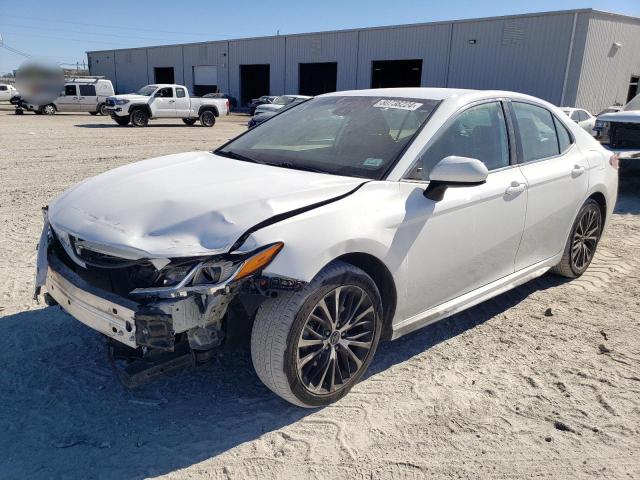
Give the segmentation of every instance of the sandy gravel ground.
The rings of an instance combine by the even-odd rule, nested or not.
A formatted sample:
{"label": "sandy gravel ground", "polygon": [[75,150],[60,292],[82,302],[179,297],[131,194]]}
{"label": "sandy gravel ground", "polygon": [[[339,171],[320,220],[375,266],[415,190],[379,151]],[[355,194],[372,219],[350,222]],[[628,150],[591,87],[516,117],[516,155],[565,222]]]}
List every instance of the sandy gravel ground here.
{"label": "sandy gravel ground", "polygon": [[565,282],[549,275],[445,321],[380,348],[368,375],[346,398],[333,406],[315,411],[300,410],[278,399],[262,386],[253,372],[246,345],[230,349],[210,364],[132,391],[125,390],[112,375],[100,337],[54,307],[45,308],[30,301],[36,241],[41,227],[40,207],[74,182],[128,162],[174,152],[209,149],[242,130],[246,117],[225,117],[214,128],[184,127],[179,121],[155,122],[148,129],[120,128],[107,118],[65,114],[46,117],[31,115],[15,117],[5,105],[0,111],[0,479],[121,479],[159,477],[174,479],[283,478],[407,478],[640,478],[640,183],[629,182],[590,270],[578,281]]}

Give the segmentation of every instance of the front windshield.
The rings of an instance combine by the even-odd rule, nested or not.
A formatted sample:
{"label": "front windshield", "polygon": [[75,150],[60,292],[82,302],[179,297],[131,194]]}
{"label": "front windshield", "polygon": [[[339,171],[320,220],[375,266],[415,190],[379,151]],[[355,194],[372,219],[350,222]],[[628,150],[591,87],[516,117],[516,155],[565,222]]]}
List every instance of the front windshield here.
{"label": "front windshield", "polygon": [[280,97],[275,98],[273,102],[273,104],[278,105],[286,105],[292,102],[293,100],[292,98],[283,96],[278,96]]}
{"label": "front windshield", "polygon": [[375,96],[330,96],[315,98],[295,106],[253,129],[219,149],[215,153],[236,159],[297,169],[317,171],[326,173],[375,179],[381,179],[388,168],[398,157],[427,119],[439,102],[435,100],[381,97]]}
{"label": "front windshield", "polygon": [[148,85],[146,86],[141,88],[137,93],[137,94],[145,96],[151,96],[153,93],[157,88],[157,86],[153,85]]}

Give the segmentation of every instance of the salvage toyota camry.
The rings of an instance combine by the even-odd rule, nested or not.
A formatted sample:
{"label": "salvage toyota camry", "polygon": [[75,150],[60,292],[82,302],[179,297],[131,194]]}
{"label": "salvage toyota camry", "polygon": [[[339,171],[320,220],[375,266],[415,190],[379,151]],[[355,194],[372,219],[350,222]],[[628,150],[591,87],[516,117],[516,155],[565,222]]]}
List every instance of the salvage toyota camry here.
{"label": "salvage toyota camry", "polygon": [[571,278],[580,276],[589,265],[614,206],[617,188],[617,160],[552,104],[529,96],[509,92],[416,88],[340,92],[319,96],[276,116],[209,153],[199,152],[171,155],[127,165],[74,185],[45,208],[45,224],[39,245],[36,292],[105,336],[130,379],[151,378],[189,361],[208,358],[244,319],[251,324],[251,355],[257,375],[273,392],[299,407],[328,405],[345,395],[366,371],[381,339],[393,339],[490,298],[549,271]]}

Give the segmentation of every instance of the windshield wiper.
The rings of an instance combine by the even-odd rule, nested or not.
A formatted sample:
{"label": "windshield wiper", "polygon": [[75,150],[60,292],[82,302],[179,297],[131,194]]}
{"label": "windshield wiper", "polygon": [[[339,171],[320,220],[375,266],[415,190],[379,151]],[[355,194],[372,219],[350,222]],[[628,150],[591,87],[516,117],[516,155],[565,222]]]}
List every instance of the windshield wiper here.
{"label": "windshield wiper", "polygon": [[230,158],[242,161],[253,163],[261,164],[265,164],[265,162],[260,161],[256,159],[251,158],[235,152],[226,150],[216,150],[214,153]]}
{"label": "windshield wiper", "polygon": [[325,170],[309,166],[296,164],[289,162],[284,161],[279,163],[267,163],[271,165],[278,167],[298,170],[305,171],[320,173],[326,173],[324,174],[332,173]]}

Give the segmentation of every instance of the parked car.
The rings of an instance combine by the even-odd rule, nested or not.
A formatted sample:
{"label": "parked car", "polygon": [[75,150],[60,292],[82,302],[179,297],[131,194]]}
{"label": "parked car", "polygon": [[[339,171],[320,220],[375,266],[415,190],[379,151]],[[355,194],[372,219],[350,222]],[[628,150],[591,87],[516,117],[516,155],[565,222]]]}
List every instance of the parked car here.
{"label": "parked car", "polygon": [[560,107],[560,110],[568,116],[582,128],[589,133],[593,134],[593,129],[595,125],[596,118],[590,113],[586,110],[578,108],[564,107]]}
{"label": "parked car", "polygon": [[267,103],[257,106],[255,110],[255,115],[268,112],[274,112],[279,110],[285,106],[297,100],[306,100],[312,97],[309,96],[296,95],[283,95],[275,98],[272,103]]}
{"label": "parked car", "polygon": [[622,149],[636,149],[640,150],[640,93],[630,101],[618,112],[608,113],[599,116],[596,121],[595,126],[596,137],[603,143],[608,144],[611,148]]}
{"label": "parked car", "polygon": [[14,86],[9,84],[0,83],[0,101],[8,101],[13,97],[18,95],[18,92]]}
{"label": "parked car", "polygon": [[623,109],[623,105],[613,105],[615,106],[610,106],[605,109],[597,114],[596,118],[608,113],[614,113],[619,111]]}
{"label": "parked car", "polygon": [[275,96],[264,95],[256,99],[252,99],[250,103],[248,104],[249,110],[250,115],[255,115],[255,111],[256,109],[259,105],[268,104],[272,103],[275,98],[278,98]]}
{"label": "parked car", "polygon": [[136,94],[115,95],[106,100],[107,110],[113,119],[119,125],[124,126],[131,122],[132,126],[141,127],[147,126],[150,119],[167,118],[181,118],[186,125],[193,126],[198,119],[202,126],[211,127],[215,124],[216,118],[229,112],[229,100],[221,98],[209,98],[191,97],[186,87],[182,85],[172,84],[155,84],[142,87]]}
{"label": "parked car", "polygon": [[152,365],[151,375],[165,369],[153,352],[166,358],[205,358],[245,321],[252,322],[251,355],[258,377],[274,392],[295,405],[310,407],[324,406],[343,397],[365,373],[382,339],[394,339],[507,291],[550,270],[569,279],[581,276],[589,266],[616,200],[618,176],[616,157],[550,103],[520,93],[427,88],[397,88],[338,92],[318,96],[229,141],[212,152],[176,154],[126,165],[75,185],[49,204],[38,249],[36,296],[46,289],[45,298],[110,339],[109,345],[130,361],[128,375]]}
{"label": "parked car", "polygon": [[111,81],[107,79],[89,78],[79,78],[75,79],[71,79],[65,83],[64,88],[59,97],[51,103],[42,105],[32,103],[27,99],[22,99],[18,105],[22,108],[40,114],[52,115],[58,112],[87,112],[93,115],[99,114],[106,115],[105,101],[107,97],[114,94],[114,90]]}
{"label": "parked car", "polygon": [[306,101],[306,99],[299,98],[288,104],[281,109],[276,111],[266,112],[255,115],[251,118],[247,124],[248,128],[252,128],[260,124],[278,114]]}
{"label": "parked car", "polygon": [[230,109],[235,109],[237,106],[237,99],[231,95],[226,93],[209,93],[204,95],[203,94],[203,98],[219,98],[228,99],[230,108],[227,114],[231,113],[230,112]]}

